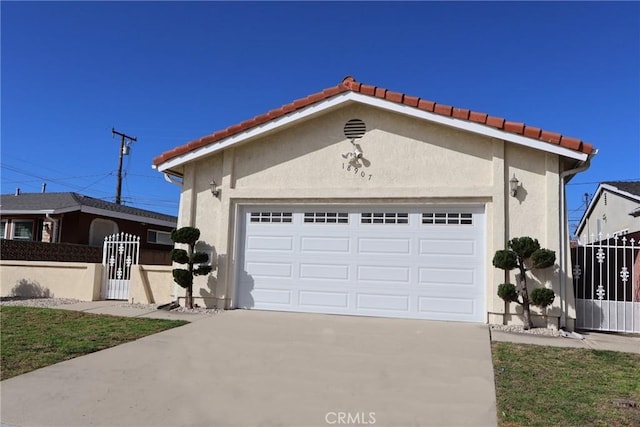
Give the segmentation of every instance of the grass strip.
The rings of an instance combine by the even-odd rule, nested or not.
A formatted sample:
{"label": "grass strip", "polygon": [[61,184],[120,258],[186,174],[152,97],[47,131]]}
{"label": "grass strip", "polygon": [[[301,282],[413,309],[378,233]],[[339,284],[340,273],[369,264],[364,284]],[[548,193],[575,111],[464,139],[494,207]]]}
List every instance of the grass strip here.
{"label": "grass strip", "polygon": [[498,420],[501,427],[529,426],[535,427],[564,426],[640,426],[640,354],[570,348],[553,347],[501,342],[493,342],[492,350],[497,399]]}
{"label": "grass strip", "polygon": [[1,332],[0,337],[0,380],[6,379],[66,360],[115,346],[188,323],[180,320],[173,320],[121,317],[91,314],[61,309],[5,306],[0,309]]}

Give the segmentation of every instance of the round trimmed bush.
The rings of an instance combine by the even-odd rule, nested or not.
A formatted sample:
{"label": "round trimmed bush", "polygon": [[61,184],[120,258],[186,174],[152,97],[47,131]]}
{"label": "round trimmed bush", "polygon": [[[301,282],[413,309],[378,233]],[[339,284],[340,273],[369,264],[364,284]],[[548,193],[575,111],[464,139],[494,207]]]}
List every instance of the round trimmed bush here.
{"label": "round trimmed bush", "polygon": [[554,251],[547,249],[538,249],[532,254],[531,259],[534,268],[542,269],[550,267],[554,265],[556,260],[556,255]]}
{"label": "round trimmed bush", "polygon": [[517,267],[518,263],[516,253],[510,250],[498,250],[495,254],[492,262],[495,268],[499,268],[505,270],[511,270]]}
{"label": "round trimmed bush", "polygon": [[555,294],[553,290],[548,288],[535,288],[531,293],[531,300],[534,305],[544,308],[552,304],[555,298]]}
{"label": "round trimmed bush", "polygon": [[503,283],[499,285],[497,295],[506,302],[516,302],[518,298],[518,293],[514,284],[508,283]]}
{"label": "round trimmed bush", "polygon": [[540,245],[537,239],[533,239],[525,236],[526,237],[520,237],[514,238],[509,241],[509,248],[515,252],[518,257],[525,259],[529,258],[534,252],[540,249]]}
{"label": "round trimmed bush", "polygon": [[188,244],[192,245],[196,243],[200,236],[200,229],[193,227],[181,227],[183,228],[176,229],[171,232],[171,239],[176,243],[181,243]]}
{"label": "round trimmed bush", "polygon": [[175,249],[175,248],[170,251],[171,260],[178,263],[183,264],[187,263],[189,259],[188,255],[186,251],[182,249]]}

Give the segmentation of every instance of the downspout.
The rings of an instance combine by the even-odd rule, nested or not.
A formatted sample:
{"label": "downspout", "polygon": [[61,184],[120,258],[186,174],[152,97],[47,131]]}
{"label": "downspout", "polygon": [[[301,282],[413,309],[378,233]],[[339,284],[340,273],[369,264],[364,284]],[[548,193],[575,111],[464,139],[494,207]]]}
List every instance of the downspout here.
{"label": "downspout", "polygon": [[52,217],[50,213],[45,213],[46,218],[51,221],[53,222],[52,237],[52,243],[59,243],[59,238],[58,234],[59,230],[59,219],[55,218]]}
{"label": "downspout", "polygon": [[560,185],[560,207],[559,211],[560,229],[560,291],[561,305],[560,328],[566,328],[567,320],[566,283],[567,271],[566,271],[569,254],[567,253],[568,239],[568,224],[566,212],[566,184],[571,177],[588,169],[592,159],[598,153],[598,149],[594,149],[585,162],[579,167],[561,172],[559,181]]}
{"label": "downspout", "polygon": [[[175,185],[179,186],[182,190],[183,182],[175,178],[177,177],[166,172],[164,172],[164,179],[168,182]],[[179,299],[178,295],[179,293],[178,284],[174,282],[174,294],[176,298],[175,302],[179,304]]]}

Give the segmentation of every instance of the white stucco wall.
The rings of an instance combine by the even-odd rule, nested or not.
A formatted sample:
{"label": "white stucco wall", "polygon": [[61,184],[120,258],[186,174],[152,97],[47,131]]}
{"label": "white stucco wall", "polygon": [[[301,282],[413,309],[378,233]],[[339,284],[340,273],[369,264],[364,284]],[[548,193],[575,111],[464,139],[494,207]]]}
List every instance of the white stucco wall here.
{"label": "white stucco wall", "polygon": [[[214,299],[219,307],[233,306],[234,238],[236,210],[239,203],[348,203],[433,204],[474,203],[486,206],[487,302],[490,322],[502,321],[505,305],[496,295],[497,284],[504,282],[504,273],[490,265],[495,250],[504,248],[509,238],[527,235],[537,238],[543,246],[559,252],[559,159],[556,155],[482,136],[448,128],[394,113],[354,104],[330,112],[281,131],[187,164],[184,169],[184,181],[179,214],[179,226],[191,225],[200,228],[204,248],[212,253],[218,268],[209,278],[199,278],[194,285],[194,296],[210,306]],[[362,119],[367,125],[367,133],[358,142],[370,166],[363,168],[365,176],[348,171],[341,155],[353,149],[343,134],[343,125],[352,118]],[[557,272],[548,272],[541,277],[541,285],[551,286],[559,295],[559,277]],[[509,196],[508,180],[515,174],[521,185],[516,198]],[[213,178],[222,192],[218,199],[211,194],[210,183]],[[558,297],[548,315],[558,315]]]}

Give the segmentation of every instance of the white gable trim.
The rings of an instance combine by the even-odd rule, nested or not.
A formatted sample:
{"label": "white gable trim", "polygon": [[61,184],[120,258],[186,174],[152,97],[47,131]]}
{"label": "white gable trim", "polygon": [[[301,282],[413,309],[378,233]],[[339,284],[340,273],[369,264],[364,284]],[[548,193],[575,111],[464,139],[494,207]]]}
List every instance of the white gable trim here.
{"label": "white gable trim", "polygon": [[[576,229],[576,236],[579,238],[582,231],[586,225],[586,223],[592,212],[595,207],[599,201],[604,190],[606,190],[615,195],[616,195],[640,202],[640,196],[624,191],[623,191],[616,187],[609,184],[599,184],[595,194],[584,213]],[[634,210],[628,214],[633,215]]]}
{"label": "white gable trim", "polygon": [[520,135],[507,132],[485,125],[429,112],[402,104],[353,92],[345,92],[297,111],[292,112],[283,116],[216,142],[192,151],[162,163],[154,168],[162,172],[220,151],[229,147],[283,128],[295,122],[317,114],[323,113],[348,103],[356,102],[440,124],[462,130],[506,141],[585,162],[588,158],[588,154]]}

